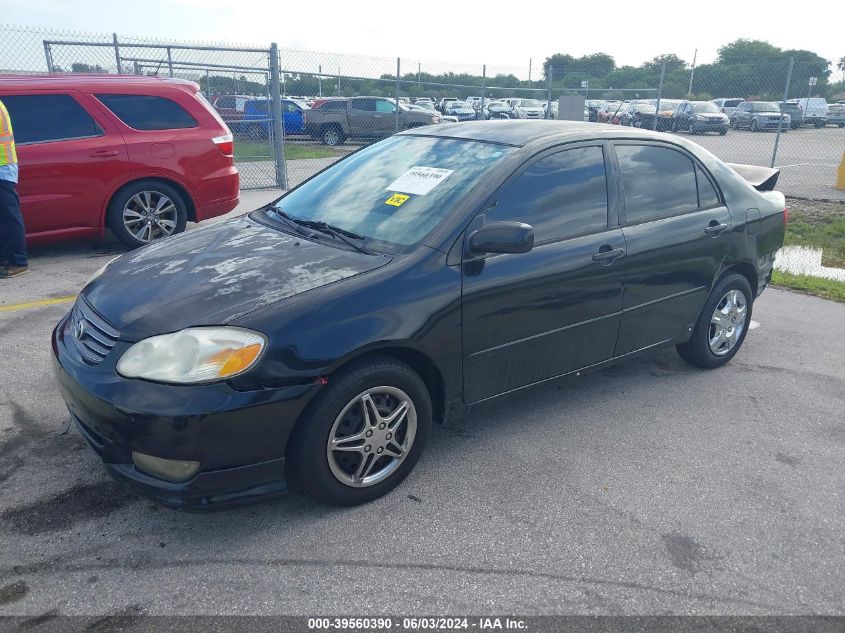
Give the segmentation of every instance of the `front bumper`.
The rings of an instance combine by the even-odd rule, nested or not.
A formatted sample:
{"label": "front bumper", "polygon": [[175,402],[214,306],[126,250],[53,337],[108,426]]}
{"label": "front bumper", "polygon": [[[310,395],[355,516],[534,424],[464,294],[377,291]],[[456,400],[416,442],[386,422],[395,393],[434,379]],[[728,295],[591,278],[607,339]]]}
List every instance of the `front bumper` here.
{"label": "front bumper", "polygon": [[691,127],[694,132],[701,133],[712,132],[725,133],[729,126],[729,122],[724,122],[696,121],[691,124]]}
{"label": "front bumper", "polygon": [[[289,436],[302,410],[319,387],[311,384],[253,391],[237,391],[225,383],[185,386],[124,379],[114,369],[116,361],[130,345],[120,341],[100,364],[92,365],[85,361],[71,342],[69,319],[66,315],[54,330],[52,340],[54,371],[64,400],[81,433],[103,461],[109,473],[148,497],[168,506],[203,508],[247,501],[285,491],[285,452]],[[201,462],[200,471],[187,481],[173,482],[149,474],[135,467],[130,454],[134,451],[166,459]]]}

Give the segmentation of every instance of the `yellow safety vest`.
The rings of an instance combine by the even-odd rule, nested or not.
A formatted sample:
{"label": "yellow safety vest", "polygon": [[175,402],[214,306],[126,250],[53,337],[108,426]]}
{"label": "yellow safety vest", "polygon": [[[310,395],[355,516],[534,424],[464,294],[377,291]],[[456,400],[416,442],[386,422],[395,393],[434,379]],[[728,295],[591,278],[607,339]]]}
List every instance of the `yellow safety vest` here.
{"label": "yellow safety vest", "polygon": [[2,101],[0,101],[0,166],[17,163],[17,158],[13,132],[11,121],[8,111]]}

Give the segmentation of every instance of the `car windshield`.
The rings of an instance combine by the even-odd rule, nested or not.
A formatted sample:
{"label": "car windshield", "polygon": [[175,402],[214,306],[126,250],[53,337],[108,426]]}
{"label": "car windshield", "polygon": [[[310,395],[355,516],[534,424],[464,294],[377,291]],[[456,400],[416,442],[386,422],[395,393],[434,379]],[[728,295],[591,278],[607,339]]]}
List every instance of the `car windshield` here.
{"label": "car windshield", "polygon": [[779,112],[779,108],[775,104],[771,102],[758,102],[752,104],[752,111],[757,112]]}
{"label": "car windshield", "polygon": [[452,103],[448,106],[456,109],[461,108],[466,108],[470,107],[466,102],[456,101],[454,102],[450,102]]}
{"label": "car windshield", "polygon": [[519,103],[519,107],[541,107],[541,103],[539,101],[532,99],[522,99]]}
{"label": "car windshield", "polygon": [[372,145],[351,155],[280,198],[274,205],[293,218],[325,222],[337,228],[356,233],[377,242],[367,241],[374,249],[396,250],[394,245],[409,246],[418,242],[439,224],[463,195],[470,190],[491,167],[512,152],[513,148],[483,142],[431,137],[397,135]]}
{"label": "car windshield", "polygon": [[691,111],[695,113],[718,113],[719,111],[718,107],[714,103],[710,102],[691,102],[690,107]]}

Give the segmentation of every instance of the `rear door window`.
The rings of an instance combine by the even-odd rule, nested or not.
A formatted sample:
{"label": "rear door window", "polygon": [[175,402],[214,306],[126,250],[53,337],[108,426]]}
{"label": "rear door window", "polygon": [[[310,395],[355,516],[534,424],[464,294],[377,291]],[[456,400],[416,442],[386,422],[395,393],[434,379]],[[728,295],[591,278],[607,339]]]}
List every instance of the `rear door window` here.
{"label": "rear door window", "polygon": [[376,99],[353,99],[352,102],[352,109],[359,111],[376,111]]}
{"label": "rear door window", "polygon": [[88,113],[70,94],[42,94],[40,95],[6,95],[1,97],[9,112],[15,137],[15,142],[19,144],[49,142],[99,136],[103,135],[103,130]]}
{"label": "rear door window", "polygon": [[678,151],[666,147],[643,145],[616,145],[616,152],[622,176],[625,204],[627,215],[627,223],[632,224],[671,216],[698,209],[698,196],[696,183],[695,166],[688,156]]}
{"label": "rear door window", "polygon": [[198,126],[197,122],[181,105],[170,99],[157,96],[129,94],[97,94],[97,98],[124,123],[133,129],[146,131],[155,130],[194,128]]}

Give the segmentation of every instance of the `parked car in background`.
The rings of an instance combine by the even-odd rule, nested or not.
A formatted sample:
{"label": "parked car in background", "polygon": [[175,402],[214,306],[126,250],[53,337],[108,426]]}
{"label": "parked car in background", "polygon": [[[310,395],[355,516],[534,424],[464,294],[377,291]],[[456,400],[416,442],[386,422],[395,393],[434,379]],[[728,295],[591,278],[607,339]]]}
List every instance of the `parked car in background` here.
{"label": "parked car in background", "polygon": [[791,124],[791,120],[788,114],[782,113],[778,105],[773,102],[745,101],[737,107],[732,116],[731,125],[734,129],[748,128],[753,132],[768,130],[776,130],[780,127],[783,132],[789,131]]}
{"label": "parked car in background", "polygon": [[845,102],[837,102],[828,106],[828,114],[826,122],[828,124],[834,124],[841,128],[845,126]]}
{"label": "parked car in background", "polygon": [[[686,362],[706,370],[723,366],[739,353],[752,323],[754,303],[770,281],[774,258],[785,237],[785,196],[772,189],[778,173],[775,169],[731,167],[687,139],[619,127],[612,136],[587,123],[555,121],[474,122],[402,133],[355,152],[256,211],[115,260],[87,285],[53,331],[51,353],[58,386],[76,425],[114,476],[164,504],[202,508],[248,500],[290,488],[338,505],[364,504],[390,492],[411,472],[423,452],[432,425],[463,415],[473,404],[672,346]],[[593,400],[604,429],[628,432],[624,416],[602,414],[623,409],[630,398],[619,391]],[[100,346],[92,340],[91,326],[108,332]],[[499,426],[482,431],[512,437],[514,429]],[[137,272],[144,271],[141,293],[135,290]],[[457,452],[445,451],[437,459],[459,459]]]}
{"label": "parked car in background", "polygon": [[243,115],[245,102],[254,98],[254,96],[244,95],[218,95],[210,99],[210,101],[218,113],[225,122],[238,121]]}
{"label": "parked car in background", "polygon": [[672,131],[686,130],[691,134],[714,132],[723,135],[727,134],[730,123],[728,116],[722,113],[717,105],[710,101],[683,101],[674,111],[672,117]]}
{"label": "parked car in background", "polygon": [[422,97],[414,100],[414,105],[418,105],[423,107],[427,107],[430,109],[436,110],[434,102],[430,98],[426,97]]}
{"label": "parked car in background", "polygon": [[785,101],[778,104],[782,113],[789,115],[790,119],[790,125],[791,129],[797,129],[804,125],[804,120],[803,111],[796,100]]}
{"label": "parked car in background", "polygon": [[[272,125],[271,100],[267,98],[246,100],[244,107],[244,111],[240,121],[232,122],[231,127],[235,133],[247,135],[254,140],[260,140],[269,138]],[[295,135],[304,134],[307,117],[307,113],[312,110],[305,102],[284,97],[282,101],[282,111],[285,135]]]}
{"label": "parked car in background", "polygon": [[654,105],[644,102],[630,103],[626,111],[621,117],[621,124],[633,127],[649,129],[653,129],[656,110]]}
{"label": "parked car in background", "polygon": [[[657,131],[670,131],[673,123],[673,116],[675,109],[684,101],[677,99],[661,99],[659,105],[659,111],[657,114]],[[657,99],[652,99],[651,103],[657,106]]]}
{"label": "parked car in background", "polygon": [[598,122],[610,124],[621,124],[621,119],[627,111],[627,104],[621,101],[607,101],[598,111]]}
{"label": "parked car in background", "polygon": [[587,100],[585,105],[589,113],[589,118],[588,116],[590,122],[598,122],[598,111],[605,105],[606,101],[598,99],[594,99],[590,100]]}
{"label": "parked car in background", "polygon": [[456,116],[444,115],[436,112],[430,103],[425,103],[424,105],[412,104],[405,106],[409,111],[425,112],[426,113],[435,115],[439,117],[441,123],[455,123],[460,122]]}
{"label": "parked car in background", "polygon": [[444,113],[446,112],[446,107],[448,103],[458,101],[458,99],[453,97],[451,98],[442,98],[438,103],[436,107],[437,111]]}
{"label": "parked car in background", "polygon": [[729,119],[737,106],[745,100],[741,98],[718,98],[712,100],[723,114],[725,114]]}
{"label": "parked car in background", "polygon": [[804,114],[804,124],[811,124],[818,128],[823,127],[827,124],[829,106],[825,99],[820,97],[798,98],[797,102],[801,108]]}
{"label": "parked car in background", "polygon": [[512,106],[512,118],[525,119],[542,119],[545,117],[544,104],[535,99],[516,99]]}
{"label": "parked car in background", "polygon": [[368,139],[385,137],[395,133],[397,116],[400,130],[438,123],[442,120],[437,112],[424,112],[405,109],[401,104],[397,114],[395,101],[381,97],[355,97],[347,99],[340,99],[325,103],[308,113],[305,130],[312,138],[331,146],[342,144],[349,138],[364,138]]}
{"label": "parked car in background", "polygon": [[233,135],[210,103],[200,93],[196,83],[171,78],[61,74],[46,76],[0,75],[0,97],[9,111],[15,134],[20,171],[19,195],[29,244],[76,238],[101,238],[108,227],[125,244],[135,247],[184,231],[187,221],[198,222],[224,214],[237,206],[239,199],[239,175],[234,163]]}
{"label": "parked car in background", "polygon": [[466,102],[460,101],[452,101],[445,104],[445,109],[444,114],[450,116],[454,116],[460,121],[465,121],[474,120],[476,117],[476,112],[474,108]]}
{"label": "parked car in background", "polygon": [[483,114],[483,118],[488,119],[510,119],[512,114],[512,107],[504,100],[494,100],[485,103],[485,110]]}

